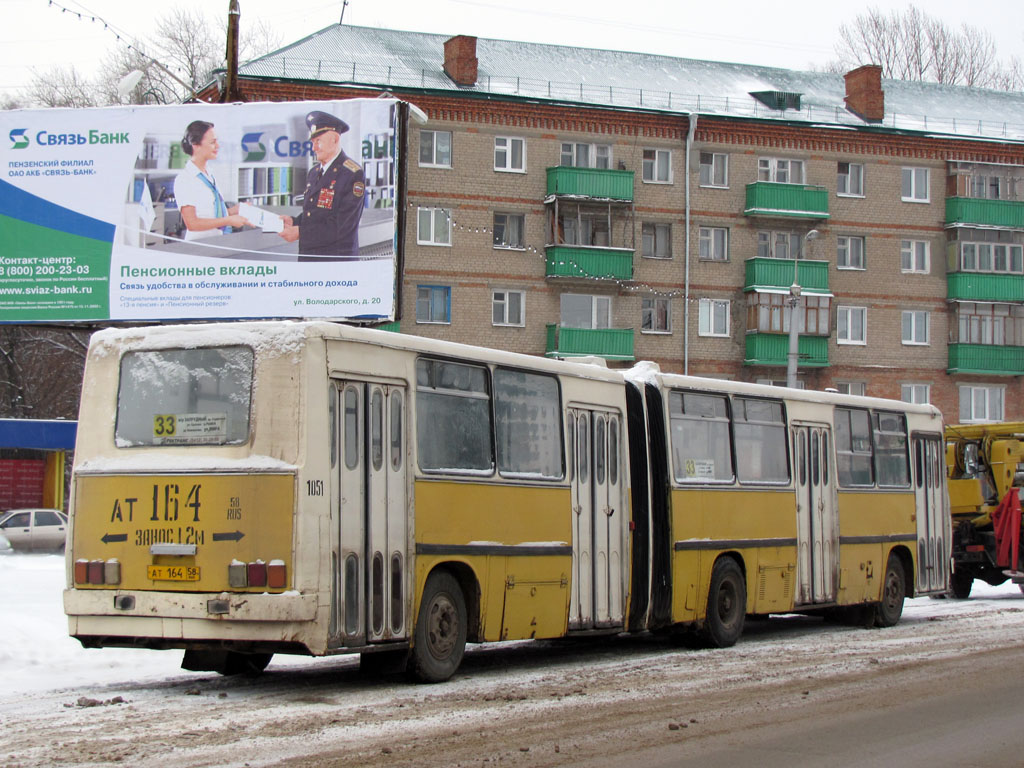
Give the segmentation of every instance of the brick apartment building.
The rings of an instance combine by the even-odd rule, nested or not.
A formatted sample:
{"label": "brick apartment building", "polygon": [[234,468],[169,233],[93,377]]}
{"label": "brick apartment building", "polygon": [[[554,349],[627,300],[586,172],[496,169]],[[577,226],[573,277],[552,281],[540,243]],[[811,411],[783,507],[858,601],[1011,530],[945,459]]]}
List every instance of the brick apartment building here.
{"label": "brick apartment building", "polygon": [[613,367],[653,359],[664,371],[784,384],[787,363],[790,285],[799,284],[799,385],[937,404],[949,422],[1024,418],[1024,95],[881,79],[880,68],[866,65],[843,76],[597,50],[340,26],[332,27],[241,67],[239,86],[245,100],[333,99],[390,93],[420,108],[427,122],[411,123],[407,141],[404,258],[399,277],[400,331],[541,355],[605,357]]}

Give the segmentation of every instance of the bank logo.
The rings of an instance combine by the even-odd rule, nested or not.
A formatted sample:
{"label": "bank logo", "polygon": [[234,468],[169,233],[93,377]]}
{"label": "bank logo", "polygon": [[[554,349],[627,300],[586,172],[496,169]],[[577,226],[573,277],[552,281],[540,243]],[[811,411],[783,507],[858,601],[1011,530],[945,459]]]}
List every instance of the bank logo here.
{"label": "bank logo", "polygon": [[26,135],[27,129],[12,129],[9,135],[12,142],[12,149],[23,149],[29,146],[29,139]]}
{"label": "bank logo", "polygon": [[243,162],[259,162],[264,160],[267,154],[267,150],[262,141],[263,134],[258,132],[244,134],[242,138],[242,149],[245,154]]}

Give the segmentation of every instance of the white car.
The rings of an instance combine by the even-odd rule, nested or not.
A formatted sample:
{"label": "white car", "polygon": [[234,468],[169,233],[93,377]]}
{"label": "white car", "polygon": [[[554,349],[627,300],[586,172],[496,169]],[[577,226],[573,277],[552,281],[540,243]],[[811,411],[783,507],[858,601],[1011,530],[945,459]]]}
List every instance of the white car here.
{"label": "white car", "polygon": [[0,535],[8,541],[14,551],[61,551],[65,548],[68,521],[65,513],[54,509],[17,509],[8,511],[0,519]]}

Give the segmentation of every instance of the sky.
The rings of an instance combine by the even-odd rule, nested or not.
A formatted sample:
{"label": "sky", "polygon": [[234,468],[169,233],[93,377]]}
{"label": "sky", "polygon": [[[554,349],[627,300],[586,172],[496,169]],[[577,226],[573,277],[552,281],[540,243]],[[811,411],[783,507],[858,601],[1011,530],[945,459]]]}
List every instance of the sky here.
{"label": "sky", "polygon": [[[304,0],[298,3],[283,3],[278,0],[240,0],[242,27],[259,19],[276,31],[285,45],[340,21],[344,7],[344,24],[609,49],[799,69],[821,67],[834,58],[839,26],[873,6],[885,11],[906,8],[906,3],[866,0],[831,3],[818,0],[790,0],[784,3],[718,1],[681,3],[676,0],[638,0],[624,5],[592,0],[563,0],[555,5],[546,0],[442,0]],[[183,0],[158,5],[137,0],[0,0],[4,15],[10,21],[0,33],[0,98],[16,96],[34,77],[56,66],[73,66],[90,78],[109,49],[134,38],[145,38],[160,7],[203,10],[212,16],[226,19],[229,0],[220,0],[215,4]],[[1024,57],[1024,3],[1007,0],[929,0],[918,7],[955,28],[966,22],[992,33],[1000,58]]]}

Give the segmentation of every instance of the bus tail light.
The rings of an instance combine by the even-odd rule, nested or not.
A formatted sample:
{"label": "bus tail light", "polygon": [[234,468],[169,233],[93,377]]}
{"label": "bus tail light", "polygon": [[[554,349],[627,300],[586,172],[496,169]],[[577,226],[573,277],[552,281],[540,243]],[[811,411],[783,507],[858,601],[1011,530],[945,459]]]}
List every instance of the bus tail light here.
{"label": "bus tail light", "polygon": [[286,587],[286,567],[283,560],[271,560],[268,569],[268,587],[278,589]]}
{"label": "bus tail light", "polygon": [[73,575],[75,584],[104,585],[111,585],[115,586],[121,584],[121,568],[120,563],[117,559],[104,560],[100,559],[92,560],[79,559],[75,561]]}
{"label": "bus tail light", "polygon": [[83,584],[88,583],[88,561],[84,559],[77,559],[74,564],[74,584]]}
{"label": "bus tail light", "polygon": [[100,585],[104,584],[104,566],[105,564],[103,560],[93,560],[88,562],[88,572],[87,583],[91,584]]}
{"label": "bus tail light", "polygon": [[246,563],[234,559],[229,566],[229,585],[233,588],[243,588],[248,585],[247,572],[247,567]]}
{"label": "bus tail light", "polygon": [[253,587],[263,587],[267,586],[267,569],[266,562],[262,560],[248,563],[247,570],[248,586]]}
{"label": "bus tail light", "polygon": [[121,581],[121,569],[119,561],[112,559],[104,562],[104,583],[108,585],[119,585]]}

